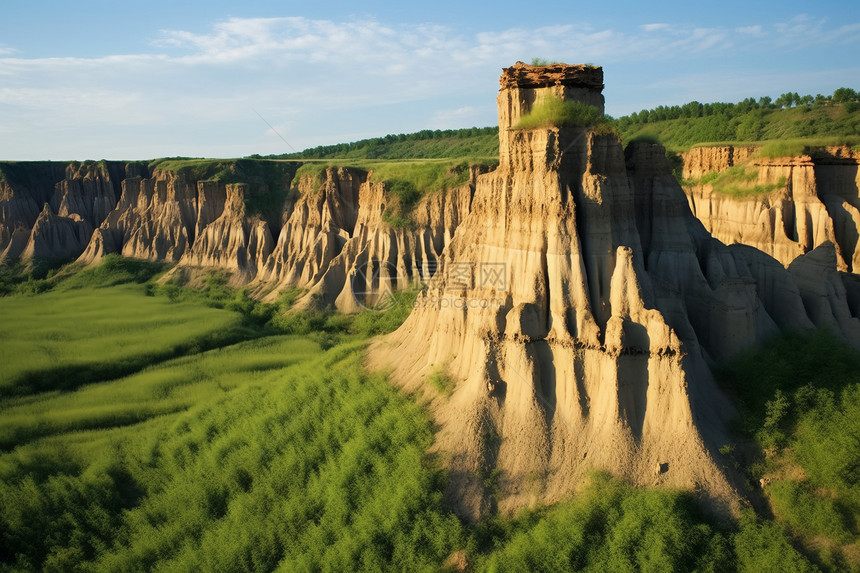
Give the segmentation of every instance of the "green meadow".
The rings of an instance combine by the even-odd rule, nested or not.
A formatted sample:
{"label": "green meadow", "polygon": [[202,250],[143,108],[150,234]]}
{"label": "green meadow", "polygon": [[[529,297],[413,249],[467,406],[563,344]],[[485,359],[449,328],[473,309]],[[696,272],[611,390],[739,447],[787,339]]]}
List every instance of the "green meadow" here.
{"label": "green meadow", "polygon": [[[63,269],[36,289],[0,297],[3,394],[0,403],[0,571],[430,571],[449,570],[492,571],[838,571],[857,567],[849,551],[856,540],[855,499],[854,452],[841,456],[832,452],[853,445],[856,392],[848,387],[857,356],[831,341],[793,343],[814,353],[832,353],[828,370],[815,369],[812,354],[767,347],[755,362],[786,360],[756,393],[739,393],[743,414],[740,435],[749,435],[771,454],[750,466],[750,479],[772,474],[774,487],[768,490],[776,519],[747,510],[738,522],[716,522],[687,491],[637,489],[607,475],[594,474],[581,494],[565,502],[470,524],[460,521],[443,501],[448,479],[438,460],[428,454],[434,428],[423,406],[391,385],[382,373],[366,372],[362,361],[369,336],[394,330],[408,314],[409,295],[385,312],[345,317],[326,309],[284,315],[292,296],[272,306],[254,302],[213,274],[201,290],[147,283],[155,269],[139,273],[139,263],[112,257],[93,270]],[[753,368],[741,361],[725,372],[726,379],[746,388],[742,373]],[[782,470],[789,462],[809,469],[807,481],[791,480]],[[434,382],[442,394],[450,391],[449,381]],[[798,498],[811,510],[791,510]]]}
{"label": "green meadow", "polygon": [[206,344],[214,344],[240,327],[241,317],[237,314],[191,304],[172,304],[167,299],[144,296],[144,286],[133,284],[104,289],[48,292],[37,296],[17,296],[0,298],[0,314],[3,324],[0,334],[0,396],[25,395],[35,390],[56,390],[72,388],[82,383],[137,369],[159,358],[179,354]]}
{"label": "green meadow", "polygon": [[[325,352],[320,344],[303,335],[253,336],[245,342],[216,344],[219,337],[242,324],[241,313],[146,294],[144,286],[126,285],[95,289],[58,291],[2,298],[5,397],[0,400],[0,508],[0,570],[304,570],[396,567],[403,570],[435,569],[463,532],[457,519],[440,508],[442,475],[424,456],[433,436],[423,411],[379,376],[367,374],[361,367],[364,342],[347,340]],[[84,385],[72,382],[78,369],[107,375]],[[111,377],[112,363],[138,366],[133,373]],[[216,348],[200,350],[187,342],[206,338]]]}

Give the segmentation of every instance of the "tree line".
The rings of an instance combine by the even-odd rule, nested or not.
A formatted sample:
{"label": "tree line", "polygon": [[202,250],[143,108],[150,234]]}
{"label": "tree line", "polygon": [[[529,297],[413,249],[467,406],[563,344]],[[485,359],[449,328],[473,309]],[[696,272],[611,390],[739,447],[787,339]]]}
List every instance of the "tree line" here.
{"label": "tree line", "polygon": [[666,106],[662,105],[652,109],[644,109],[616,119],[619,128],[623,129],[631,124],[646,123],[686,118],[696,118],[712,116],[723,116],[729,119],[757,110],[775,110],[801,106],[820,107],[836,104],[848,104],[849,112],[860,108],[860,93],[850,88],[843,87],[836,89],[832,95],[801,95],[796,92],[787,92],[774,99],[768,96],[764,96],[757,99],[750,97],[736,103],[717,102],[713,103],[702,103],[694,101],[680,105]]}

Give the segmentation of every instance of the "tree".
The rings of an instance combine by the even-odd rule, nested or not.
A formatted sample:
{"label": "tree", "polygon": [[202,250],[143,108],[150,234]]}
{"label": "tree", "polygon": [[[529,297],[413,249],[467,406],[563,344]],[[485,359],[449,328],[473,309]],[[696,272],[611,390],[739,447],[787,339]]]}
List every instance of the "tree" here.
{"label": "tree", "polygon": [[851,88],[842,87],[835,90],[833,94],[832,99],[835,103],[845,103],[855,101],[860,101],[860,94]]}

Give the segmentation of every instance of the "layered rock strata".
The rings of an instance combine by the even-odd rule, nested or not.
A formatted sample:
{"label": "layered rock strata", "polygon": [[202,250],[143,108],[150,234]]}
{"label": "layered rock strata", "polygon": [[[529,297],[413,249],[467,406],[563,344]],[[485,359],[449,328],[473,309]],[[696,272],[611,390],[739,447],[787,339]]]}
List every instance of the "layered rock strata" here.
{"label": "layered rock strata", "polygon": [[[298,164],[280,164],[285,178],[273,189],[270,184],[227,183],[187,169],[146,171],[143,164],[101,164],[27,164],[17,170],[18,181],[0,179],[0,235],[3,260],[42,258],[54,261],[76,259],[82,264],[95,264],[108,254],[176,263],[169,276],[192,282],[214,269],[229,273],[230,286],[250,286],[252,294],[273,299],[284,289],[296,287],[308,291],[299,305],[327,304],[349,313],[385,302],[386,296],[378,294],[379,281],[387,285],[388,294],[434,275],[439,257],[470,208],[475,178],[485,167],[472,166],[463,185],[428,194],[410,211],[408,225],[391,226],[383,215],[392,199],[385,182],[375,180],[372,172],[348,168],[330,168],[292,181]],[[273,197],[284,197],[281,204],[266,209],[266,214],[249,211],[248,204],[270,204]],[[242,171],[234,166],[233,173],[240,179]]]}
{"label": "layered rock strata", "polygon": [[[695,148],[683,155],[683,176],[691,209],[714,237],[729,244],[740,243],[752,246],[771,255],[786,266],[799,256],[827,242],[835,244],[840,270],[853,271],[860,262],[858,239],[860,226],[860,155],[847,148],[824,148],[806,156],[778,158],[756,157],[757,147],[720,146]],[[719,173],[738,166],[746,166],[755,176],[754,183],[767,191],[740,197],[722,193],[709,183],[700,182],[710,174]]]}
{"label": "layered rock strata", "polygon": [[411,226],[395,227],[386,222],[384,215],[387,203],[391,200],[383,183],[374,181],[373,174],[342,168],[329,168],[321,175],[321,180],[306,179],[299,182],[299,198],[279,235],[278,242],[260,280],[278,285],[273,294],[287,287],[306,288],[308,293],[298,303],[305,306],[313,301],[336,306],[340,311],[351,312],[384,303],[390,293],[408,288],[412,283],[428,280],[435,273],[440,255],[450,242],[457,227],[469,212],[476,175],[486,168],[471,167],[469,181],[464,185],[424,196],[410,213]]}
{"label": "layered rock strata", "polygon": [[48,162],[39,162],[30,164],[0,164],[0,230],[0,261],[5,262],[20,258],[25,261],[40,259],[52,261],[76,258],[88,244],[93,228],[98,227],[117,203],[121,181],[131,173],[136,173],[141,167],[137,164],[125,164],[113,162],[75,162],[65,165]]}
{"label": "layered rock strata", "polygon": [[[507,512],[539,501],[550,502],[570,494],[590,469],[602,469],[644,485],[663,484],[698,491],[718,509],[728,512],[739,500],[730,469],[721,466],[716,449],[731,439],[726,428],[734,410],[713,381],[709,365],[765,340],[782,329],[808,329],[826,323],[857,345],[860,322],[850,310],[831,245],[804,256],[788,271],[766,254],[744,246],[727,247],[711,237],[692,213],[660,146],[636,144],[624,152],[617,137],[572,128],[514,129],[519,117],[544,98],[564,94],[557,78],[576,74],[578,69],[533,70],[543,83],[512,84],[504,71],[499,95],[500,167],[477,178],[472,208],[442,256],[443,269],[433,278],[403,327],[371,346],[370,366],[389,368],[395,380],[409,391],[420,391],[432,399],[440,431],[436,444],[451,474],[449,498],[464,516],[474,518],[495,507]],[[456,387],[449,398],[439,395],[427,379],[441,376],[452,378]],[[602,101],[592,67],[587,69],[593,86],[579,101]],[[828,286],[811,283],[816,272]]]}

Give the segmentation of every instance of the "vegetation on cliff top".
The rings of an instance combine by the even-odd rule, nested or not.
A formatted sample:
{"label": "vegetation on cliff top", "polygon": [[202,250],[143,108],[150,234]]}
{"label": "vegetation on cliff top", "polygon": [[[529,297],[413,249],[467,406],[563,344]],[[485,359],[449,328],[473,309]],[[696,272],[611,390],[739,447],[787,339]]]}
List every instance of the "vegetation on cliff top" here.
{"label": "vegetation on cliff top", "polygon": [[680,183],[685,186],[696,185],[709,185],[716,192],[732,196],[738,198],[764,195],[784,188],[786,183],[786,177],[781,177],[773,183],[758,183],[759,171],[748,164],[739,164],[723,171],[709,172],[700,178],[692,180],[681,180]]}
{"label": "vegetation on cliff top", "polygon": [[498,158],[498,127],[472,128],[452,130],[424,130],[409,134],[394,134],[347,143],[314,147],[296,153],[265,156],[270,159],[404,159],[427,159],[470,158],[476,160],[490,160]]}
{"label": "vegetation on cliff top", "polygon": [[534,106],[528,113],[521,117],[514,129],[531,129],[547,127],[566,127],[591,128],[603,132],[611,131],[613,122],[595,107],[571,100],[563,100],[557,97],[549,97]]}
{"label": "vegetation on cliff top", "polygon": [[660,106],[616,119],[615,123],[625,142],[640,139],[657,140],[671,151],[684,151],[697,144],[716,143],[752,143],[777,140],[814,140],[809,145],[857,144],[860,140],[860,95],[848,88],[841,88],[829,96],[799,96],[795,94],[784,94],[775,101],[768,97],[747,99],[737,103],[709,103],[692,102],[679,106]]}

